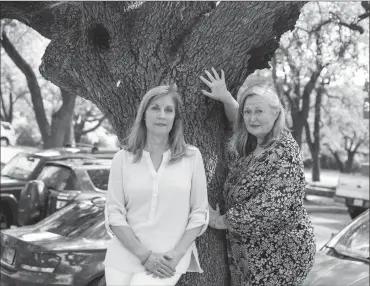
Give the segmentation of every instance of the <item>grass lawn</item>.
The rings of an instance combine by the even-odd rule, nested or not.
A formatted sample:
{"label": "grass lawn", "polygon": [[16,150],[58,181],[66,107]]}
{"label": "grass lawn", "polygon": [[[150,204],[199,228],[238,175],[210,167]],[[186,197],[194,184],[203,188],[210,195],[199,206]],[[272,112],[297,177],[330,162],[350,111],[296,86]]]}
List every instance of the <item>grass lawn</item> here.
{"label": "grass lawn", "polygon": [[305,172],[306,182],[311,185],[315,185],[329,188],[333,188],[337,187],[340,174],[340,172],[336,170],[321,170],[320,175],[320,181],[318,182],[313,182],[312,179],[312,170],[310,169],[305,169]]}

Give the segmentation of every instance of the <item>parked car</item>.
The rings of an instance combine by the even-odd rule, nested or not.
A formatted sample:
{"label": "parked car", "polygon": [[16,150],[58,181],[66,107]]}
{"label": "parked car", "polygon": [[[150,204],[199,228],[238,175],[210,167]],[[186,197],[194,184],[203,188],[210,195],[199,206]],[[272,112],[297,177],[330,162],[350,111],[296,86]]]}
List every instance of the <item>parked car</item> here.
{"label": "parked car", "polygon": [[361,174],[346,174],[342,173],[340,176],[338,186],[335,195],[334,199],[337,201],[345,203],[345,204],[352,219],[356,218],[359,215],[369,208],[370,204],[369,197],[369,162],[361,164]]}
{"label": "parked car", "polygon": [[29,225],[37,222],[65,206],[73,201],[79,201],[88,200],[97,196],[104,196],[108,187],[108,183],[111,161],[106,159],[68,159],[63,160],[47,162],[36,180],[29,181],[22,190],[19,201],[18,214],[18,226]]}
{"label": "parked car", "polygon": [[1,121],[1,127],[0,134],[1,134],[0,138],[1,142],[1,146],[15,145],[17,137],[16,136],[15,132],[11,123],[3,121]]}
{"label": "parked car", "polygon": [[369,286],[369,209],[361,215],[336,235],[317,252],[314,266],[309,275],[304,285],[309,286],[317,286],[338,285],[345,286],[349,285],[354,286]]}
{"label": "parked car", "polygon": [[0,266],[2,286],[29,286],[51,285],[96,286],[104,275],[104,267],[103,262],[110,237],[106,232],[104,220],[104,212],[105,198],[96,198],[89,201],[75,202],[48,217],[35,225],[1,230],[1,255]]}
{"label": "parked car", "polygon": [[0,228],[6,228],[13,224],[17,225],[18,219],[18,202],[22,188],[31,180],[36,179],[47,162],[58,160],[63,161],[71,158],[90,159],[103,158],[112,159],[117,150],[98,150],[86,147],[79,148],[59,148],[42,150],[35,153],[33,152],[22,152],[13,157],[1,170],[0,193]]}
{"label": "parked car", "polygon": [[2,146],[0,149],[1,155],[0,153],[0,157],[1,169],[15,156],[18,154],[24,152],[35,153],[40,150],[38,149],[33,147],[19,146]]}

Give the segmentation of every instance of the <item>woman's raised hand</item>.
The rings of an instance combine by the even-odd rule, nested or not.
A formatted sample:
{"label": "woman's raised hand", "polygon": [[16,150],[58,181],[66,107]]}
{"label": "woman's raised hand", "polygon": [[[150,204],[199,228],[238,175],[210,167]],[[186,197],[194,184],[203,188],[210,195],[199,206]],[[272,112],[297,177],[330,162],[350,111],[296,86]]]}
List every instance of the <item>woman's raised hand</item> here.
{"label": "woman's raised hand", "polygon": [[213,67],[211,68],[213,75],[208,71],[206,69],[205,73],[206,73],[208,77],[208,80],[202,76],[200,76],[200,78],[204,84],[205,84],[211,89],[211,93],[204,90],[200,91],[206,96],[211,98],[215,100],[218,100],[224,103],[225,103],[232,98],[232,96],[229,91],[228,91],[226,86],[225,79],[224,71],[222,69],[221,72],[221,78],[219,75]]}

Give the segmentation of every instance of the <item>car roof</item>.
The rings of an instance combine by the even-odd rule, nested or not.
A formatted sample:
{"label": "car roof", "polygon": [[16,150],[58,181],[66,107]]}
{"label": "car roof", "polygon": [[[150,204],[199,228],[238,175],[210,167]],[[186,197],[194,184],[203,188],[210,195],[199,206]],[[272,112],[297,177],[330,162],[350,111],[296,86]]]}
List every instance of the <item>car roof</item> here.
{"label": "car roof", "polygon": [[0,161],[6,163],[10,161],[14,156],[20,153],[34,153],[40,150],[38,149],[33,147],[15,146],[1,146],[0,151],[1,156],[0,157],[1,160]]}
{"label": "car roof", "polygon": [[77,147],[62,147],[58,148],[54,148],[50,149],[38,150],[36,152],[32,152],[26,151],[22,153],[27,153],[36,157],[42,158],[46,160],[57,160],[73,158],[90,159],[112,159],[114,155],[119,149],[93,149],[85,147],[81,148]]}
{"label": "car roof", "polygon": [[110,169],[112,159],[98,159],[92,158],[94,159],[74,158],[67,158],[69,159],[61,160],[53,160],[46,163],[46,165],[58,165],[71,168],[86,169]]}

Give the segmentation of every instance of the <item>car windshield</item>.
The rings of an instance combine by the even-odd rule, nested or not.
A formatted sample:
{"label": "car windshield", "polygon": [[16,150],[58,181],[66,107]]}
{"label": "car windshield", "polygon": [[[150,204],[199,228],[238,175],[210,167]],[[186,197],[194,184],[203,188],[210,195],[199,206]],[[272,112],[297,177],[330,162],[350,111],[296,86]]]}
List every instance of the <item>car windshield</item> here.
{"label": "car windshield", "polygon": [[36,168],[40,161],[40,158],[35,157],[30,154],[25,153],[21,153],[12,158],[2,169],[1,171],[1,175],[15,179],[22,180],[28,180],[33,172]]}
{"label": "car windshield", "polygon": [[87,170],[87,172],[92,182],[95,187],[106,191],[108,188],[109,172],[111,171],[108,169],[95,169],[91,170]]}
{"label": "car windshield", "polygon": [[53,214],[42,221],[36,224],[35,227],[41,231],[45,231],[57,234],[62,236],[71,238],[86,237],[90,235],[91,230],[100,224],[104,221],[104,208],[95,205],[90,202],[83,202],[81,203],[74,203]]}
{"label": "car windshield", "polygon": [[363,216],[355,223],[344,233],[333,247],[334,247],[336,251],[342,254],[362,259],[369,259],[369,214]]}

